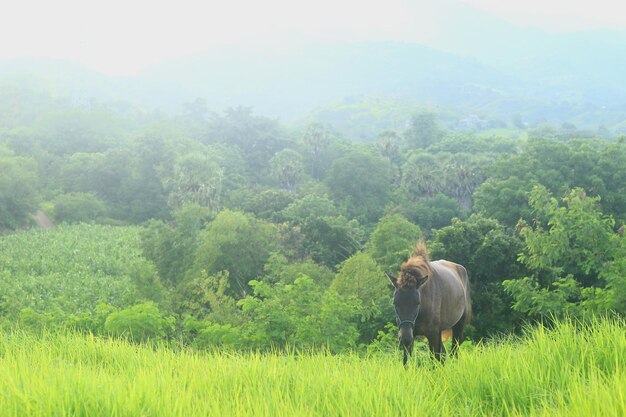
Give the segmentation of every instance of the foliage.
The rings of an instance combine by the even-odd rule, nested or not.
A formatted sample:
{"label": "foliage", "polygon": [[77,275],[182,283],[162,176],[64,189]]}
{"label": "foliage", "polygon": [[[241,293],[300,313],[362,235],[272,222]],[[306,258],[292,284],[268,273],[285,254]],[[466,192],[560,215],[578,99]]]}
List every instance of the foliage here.
{"label": "foliage", "polygon": [[107,318],[105,324],[105,331],[114,336],[128,338],[135,341],[146,341],[152,339],[162,339],[172,332],[174,328],[175,320],[173,316],[165,316],[153,302],[147,302],[146,303],[138,304],[128,308],[111,313]]}
{"label": "foliage", "polygon": [[505,179],[490,178],[478,187],[473,195],[474,199],[474,208],[476,212],[486,217],[495,219],[509,226],[514,226],[520,219],[525,218],[527,219],[531,217],[531,211],[527,203],[529,194],[533,184],[526,182],[515,176],[511,176]]}
{"label": "foliage", "polygon": [[366,253],[360,252],[343,262],[329,289],[336,291],[340,295],[346,298],[353,296],[359,299],[362,309],[363,315],[367,318],[379,314],[383,304],[389,304],[389,300],[388,281],[384,276],[383,272],[371,256]]}
{"label": "foliage", "polygon": [[473,215],[467,220],[454,219],[451,225],[435,231],[432,242],[429,246],[433,259],[440,258],[450,259],[465,266],[468,271],[473,282],[497,282],[512,276],[516,276],[521,272],[520,265],[511,261],[521,249],[521,242],[510,231],[497,221],[477,215]]}
{"label": "foliage", "polygon": [[285,221],[282,211],[292,203],[294,202],[295,198],[291,192],[285,190],[273,189],[269,189],[255,194],[244,205],[245,210],[254,214],[257,218],[278,223]]}
{"label": "foliage", "polygon": [[241,319],[241,314],[236,305],[236,301],[231,295],[228,270],[212,275],[208,275],[204,270],[201,274],[183,283],[178,288],[174,297],[176,310],[183,316],[188,316],[186,320],[191,320],[198,319],[220,324],[235,324],[239,323]]}
{"label": "foliage", "polygon": [[272,283],[275,282],[281,282],[287,284],[291,284],[298,278],[303,275],[310,277],[319,285],[324,289],[329,286],[334,277],[333,271],[329,268],[323,265],[319,265],[311,260],[307,260],[300,262],[290,262],[285,256],[280,253],[272,253],[264,267],[264,274],[263,281]]}
{"label": "foliage", "polygon": [[29,158],[12,156],[10,152],[5,151],[0,143],[0,229],[5,228],[13,229],[27,224],[29,220],[29,214],[35,211],[38,200],[38,194],[35,187],[37,175],[35,162]]}
{"label": "foliage", "polygon": [[399,270],[400,266],[411,254],[412,250],[415,245],[423,236],[420,228],[401,215],[397,214],[391,214],[383,217],[377,224],[369,239],[367,247],[367,251],[384,272],[395,273]]}
{"label": "foliage", "polygon": [[461,211],[458,203],[455,199],[442,194],[437,195],[420,199],[407,210],[407,218],[420,226],[421,230],[428,231],[435,229],[440,229],[451,224],[453,218],[463,218],[466,216]]}
{"label": "foliage", "polygon": [[140,300],[162,301],[164,295],[160,292],[157,279],[146,260],[142,258],[139,248],[139,230],[135,228],[121,228],[83,224],[74,226],[62,225],[51,231],[31,231],[0,237],[0,311],[5,322],[23,321],[28,313],[30,323],[40,318],[47,327],[59,327],[75,325],[82,328],[93,326],[87,329],[99,333],[104,312],[111,306],[115,309],[126,308]]}
{"label": "foliage", "polygon": [[412,116],[410,126],[405,134],[408,143],[411,147],[418,148],[425,148],[439,141],[443,136],[443,132],[439,126],[437,120],[437,115],[431,112],[426,111],[417,113]]}
{"label": "foliage", "polygon": [[588,197],[582,189],[573,189],[562,199],[563,205],[544,187],[536,186],[531,193],[529,202],[537,218],[534,227],[520,222],[520,234],[524,242],[524,251],[519,254],[519,260],[527,266],[532,274],[520,280],[511,280],[504,283],[506,290],[516,299],[513,308],[533,318],[542,317],[562,317],[567,314],[583,314],[611,310],[623,312],[622,296],[616,296],[624,286],[623,266],[624,246],[622,239],[613,231],[614,219],[604,215],[598,208],[599,197]]}
{"label": "foliage", "polygon": [[433,197],[439,194],[443,194],[455,198],[463,211],[468,212],[472,209],[472,195],[474,191],[485,179],[485,170],[491,162],[491,158],[487,156],[468,153],[434,153],[423,151],[411,152],[402,167],[401,185],[407,192],[412,201],[427,197]]}
{"label": "foliage", "polygon": [[76,223],[81,222],[94,222],[105,215],[107,210],[105,204],[96,195],[89,193],[70,193],[57,196],[53,202],[54,206],[53,212],[54,220],[58,222]]}
{"label": "foliage", "polygon": [[343,262],[330,287],[334,291],[346,300],[354,296],[359,302],[358,313],[360,317],[360,321],[358,325],[361,341],[366,342],[373,340],[378,333],[389,321],[393,314],[391,306],[391,292],[388,281],[380,267],[368,253],[360,252]]}
{"label": "foliage", "polygon": [[308,195],[303,198],[292,203],[283,212],[284,217],[295,227],[299,227],[304,236],[303,246],[307,253],[314,261],[330,267],[334,267],[341,262],[348,258],[361,247],[362,232],[357,220],[348,220],[342,215],[338,214],[339,211],[328,197],[321,197],[314,195]]}
{"label": "foliage", "polygon": [[260,281],[250,281],[254,293],[238,302],[247,318],[242,329],[243,336],[252,346],[265,347],[273,346],[286,347],[326,346],[333,351],[339,351],[355,346],[359,333],[356,327],[356,314],[358,307],[357,299],[340,297],[335,291],[325,291],[308,276],[302,275],[291,284],[278,283],[273,285]]}
{"label": "foliage", "polygon": [[163,282],[169,287],[174,287],[183,280],[186,272],[193,265],[195,253],[199,244],[199,233],[211,217],[210,209],[191,204],[183,207],[174,213],[174,224],[169,224],[159,220],[154,220],[148,223],[141,233],[141,247],[143,255],[154,263]]}
{"label": "foliage", "polygon": [[477,335],[483,336],[497,332],[510,331],[517,325],[518,317],[509,310],[511,302],[502,285],[503,280],[520,277],[524,270],[514,261],[522,246],[520,240],[509,230],[495,220],[473,215],[467,220],[453,219],[452,224],[436,231],[429,246],[432,259],[447,259],[463,265],[469,273],[472,296],[473,314],[472,324]]}
{"label": "foliage", "polygon": [[211,161],[204,155],[197,153],[193,153],[182,156],[175,164],[172,177],[166,180],[166,187],[168,191],[168,204],[174,209],[178,209],[187,204],[195,204],[200,206],[209,208],[212,212],[216,212],[220,210],[223,176],[223,170],[215,163]]}
{"label": "foliage", "polygon": [[290,149],[284,149],[275,154],[270,161],[270,167],[272,176],[276,179],[281,188],[285,189],[290,192],[294,192],[297,185],[303,177],[304,171],[302,157],[298,152]]}
{"label": "foliage", "polygon": [[328,186],[335,201],[339,201],[345,206],[349,216],[357,219],[361,222],[375,222],[383,213],[384,207],[387,202],[391,185],[391,171],[389,162],[385,158],[366,152],[352,151],[333,161],[325,181]]}
{"label": "foliage", "polygon": [[202,141],[209,144],[222,144],[238,147],[245,162],[246,174],[253,178],[260,179],[268,176],[270,159],[275,153],[283,148],[286,141],[284,132],[278,121],[268,118],[254,115],[250,107],[228,108],[223,115],[213,114],[209,123],[208,129]]}
{"label": "foliage", "polygon": [[[242,311],[236,301],[251,297],[269,309],[272,299],[285,300],[294,285],[310,297],[289,313],[326,323],[331,330],[346,327],[347,339],[369,344],[393,317],[385,300],[388,288],[378,288],[380,269],[394,273],[423,231],[433,256],[465,264],[471,277],[475,317],[468,333],[474,338],[517,329],[523,318],[614,312],[626,314],[625,241],[613,232],[626,222],[626,140],[575,139],[585,132],[568,123],[556,129],[538,125],[526,132],[501,129],[469,134],[459,131],[459,114],[443,111],[440,117],[424,111],[415,115],[406,129],[408,115],[422,105],[383,98],[350,98],[302,126],[287,127],[276,120],[254,114],[250,108],[240,107],[212,114],[203,98],[184,104],[180,115],[140,110],[127,103],[65,100],[60,91],[40,93],[0,81],[0,120],[0,233],[15,233],[0,237],[0,319],[3,325],[15,323],[34,329],[70,327],[103,335],[107,316],[151,301],[165,317],[172,313],[182,318],[168,338],[199,346],[261,347],[270,344],[288,345],[290,340],[263,337],[254,330],[262,320]],[[144,225],[139,228],[64,225],[44,235],[24,230],[37,208],[48,210],[59,221]],[[290,321],[288,334],[302,345],[333,343],[339,351],[348,346],[334,336],[324,339],[318,328],[304,329]],[[271,287],[271,298],[254,293],[250,279]],[[358,143],[339,133],[341,129],[359,133]],[[371,282],[353,293],[350,283]],[[521,116],[513,116],[523,129],[528,128]],[[392,336],[388,328],[380,343]],[[267,310],[267,318],[280,316]],[[380,125],[381,117],[393,124]],[[454,131],[445,133],[439,123]]]}
{"label": "foliage", "polygon": [[524,143],[520,153],[503,156],[488,170],[492,180],[484,184],[475,196],[481,212],[489,216],[495,216],[513,227],[520,217],[530,222],[531,218],[526,193],[530,191],[534,185],[540,184],[556,195],[562,195],[575,187],[581,187],[588,195],[601,197],[603,212],[623,221],[626,210],[626,185],[620,179],[626,175],[626,143],[608,143],[597,140],[583,140],[561,141],[539,138],[533,138]]}
{"label": "foliage", "polygon": [[249,293],[248,282],[259,275],[270,254],[276,247],[277,228],[273,224],[257,219],[252,215],[228,210],[224,210],[219,213],[199,235],[199,242],[195,255],[193,267],[187,275],[192,278],[205,271],[209,274],[213,274],[223,271],[228,271],[231,291],[233,296],[242,297]]}
{"label": "foliage", "polygon": [[331,142],[330,134],[326,128],[319,123],[310,123],[306,128],[302,140],[305,146],[307,159],[310,166],[310,175],[315,178],[319,179],[323,178],[323,173],[327,167],[327,158]]}
{"label": "foliage", "polygon": [[218,347],[240,347],[242,343],[240,329],[236,328],[229,324],[222,324],[216,323],[206,320],[201,321],[188,317],[184,323],[185,332],[189,334],[193,335],[192,345],[197,349],[208,349]]}

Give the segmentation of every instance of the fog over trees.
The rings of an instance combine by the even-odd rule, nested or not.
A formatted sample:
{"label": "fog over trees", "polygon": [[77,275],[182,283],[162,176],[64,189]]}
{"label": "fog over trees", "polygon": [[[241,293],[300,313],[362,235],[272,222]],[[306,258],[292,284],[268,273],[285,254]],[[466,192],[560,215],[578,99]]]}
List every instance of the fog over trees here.
{"label": "fog over trees", "polygon": [[[472,287],[474,318],[466,333],[473,339],[519,331],[527,321],[626,312],[626,242],[623,237],[626,205],[626,32],[618,30],[559,32],[517,25],[465,3],[449,0],[432,13],[439,31],[423,38],[374,37],[299,39],[279,45],[268,42],[212,46],[180,56],[168,56],[144,69],[123,75],[108,74],[67,59],[0,57],[0,326],[18,323],[34,328],[68,328],[123,337],[131,328],[137,340],[170,339],[201,348],[217,345],[244,348],[327,346],[334,351],[389,343],[395,330],[386,273],[395,274],[418,240],[425,239],[433,259],[445,258],[466,266]],[[57,229],[39,232],[35,219],[47,218]]]}

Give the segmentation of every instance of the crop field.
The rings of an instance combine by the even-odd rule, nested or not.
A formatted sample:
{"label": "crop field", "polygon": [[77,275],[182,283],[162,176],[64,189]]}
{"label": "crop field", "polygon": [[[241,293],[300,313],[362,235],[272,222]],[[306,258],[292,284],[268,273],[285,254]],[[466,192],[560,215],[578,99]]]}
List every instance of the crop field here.
{"label": "crop field", "polygon": [[614,319],[600,319],[586,326],[567,321],[550,330],[542,327],[529,330],[524,337],[479,345],[464,349],[459,356],[443,365],[435,365],[424,355],[417,354],[406,371],[401,365],[398,355],[388,353],[331,355],[323,352],[295,353],[249,353],[219,351],[203,352],[174,349],[164,346],[140,346],[121,341],[64,333],[31,333],[15,330],[0,332],[0,408],[2,416],[259,416],[498,416],[626,416],[626,341],[625,322]]}
{"label": "crop field", "polygon": [[126,307],[139,297],[133,279],[145,264],[138,247],[139,229],[132,227],[115,227],[83,224],[85,225],[64,225],[52,231],[34,230],[0,237],[0,325],[19,322],[28,327],[54,327],[68,325],[93,329],[96,325],[90,323],[97,319],[97,310],[103,306]]}

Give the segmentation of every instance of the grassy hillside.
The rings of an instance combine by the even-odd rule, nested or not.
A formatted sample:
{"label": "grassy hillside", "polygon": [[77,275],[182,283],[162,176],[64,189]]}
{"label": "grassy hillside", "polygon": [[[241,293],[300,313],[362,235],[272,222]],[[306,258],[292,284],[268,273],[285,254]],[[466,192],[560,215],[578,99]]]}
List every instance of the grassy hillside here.
{"label": "grassy hillside", "polygon": [[19,331],[0,332],[0,409],[3,416],[198,416],[202,415],[221,416],[390,416],[397,415],[522,416],[626,416],[626,322],[604,319],[583,327],[566,321],[553,330],[536,329],[520,340],[507,340],[464,350],[459,358],[441,366],[432,364],[423,357],[415,359],[408,370],[401,368],[399,356],[382,354],[365,357],[354,355],[331,356],[321,353],[294,355],[214,352],[202,353],[135,346],[124,342],[61,334],[29,335]]}

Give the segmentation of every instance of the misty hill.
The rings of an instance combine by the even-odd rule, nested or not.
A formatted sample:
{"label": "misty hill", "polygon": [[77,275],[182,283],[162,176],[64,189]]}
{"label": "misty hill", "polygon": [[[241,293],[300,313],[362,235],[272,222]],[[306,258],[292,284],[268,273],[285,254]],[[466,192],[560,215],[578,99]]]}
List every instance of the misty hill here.
{"label": "misty hill", "polygon": [[[416,44],[394,42],[320,43],[278,48],[225,48],[182,59],[170,60],[131,77],[109,77],[68,62],[45,60],[0,61],[0,78],[5,81],[17,73],[37,88],[45,86],[56,95],[64,96],[76,103],[87,103],[93,98],[110,102],[128,102],[143,107],[177,113],[182,111],[182,105],[199,97],[204,98],[212,110],[219,111],[226,107],[240,105],[253,106],[257,113],[294,121],[313,117],[332,123],[370,123],[378,129],[398,127],[412,112],[422,107],[434,108],[441,112],[452,112],[458,120],[473,115],[507,124],[515,117],[529,124],[574,122],[578,127],[595,129],[602,124],[616,132],[626,131],[626,74],[626,39],[621,32],[584,33],[555,35],[496,22],[478,13],[473,25],[486,24],[484,31],[474,31],[464,43],[460,33],[466,33],[471,22],[431,42],[447,52]],[[381,106],[398,109],[394,117],[381,116]],[[352,114],[356,102],[360,116]]]}
{"label": "misty hill", "polygon": [[442,106],[481,106],[502,96],[501,90],[519,81],[475,61],[414,44],[383,42],[345,44],[312,44],[290,48],[269,50],[221,50],[202,56],[165,63],[141,74],[141,78],[153,84],[159,83],[196,93],[218,107],[240,104],[252,105],[268,113],[289,118],[301,115],[315,107],[350,96],[372,96],[377,95],[394,96]]}

